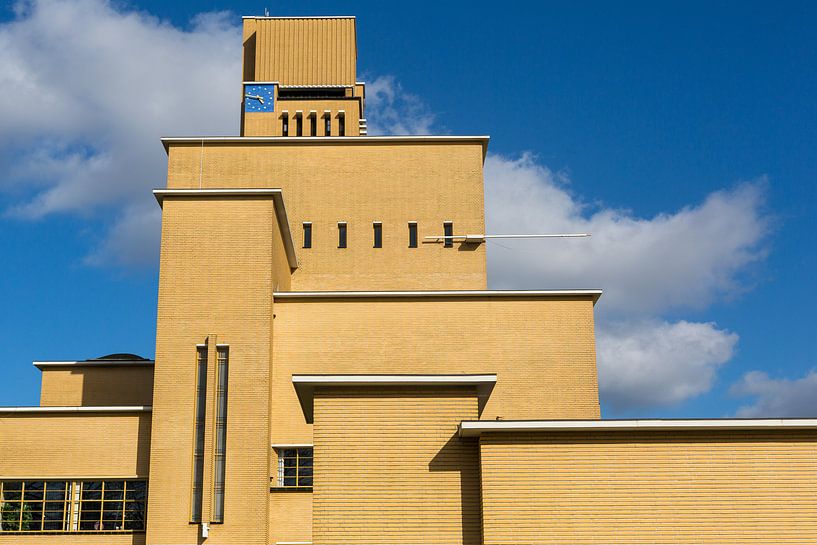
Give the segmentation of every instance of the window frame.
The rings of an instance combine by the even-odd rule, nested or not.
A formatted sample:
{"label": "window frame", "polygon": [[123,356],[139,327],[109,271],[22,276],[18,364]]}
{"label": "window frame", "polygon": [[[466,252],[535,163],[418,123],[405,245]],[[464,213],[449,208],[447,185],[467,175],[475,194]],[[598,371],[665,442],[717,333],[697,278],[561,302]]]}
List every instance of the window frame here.
{"label": "window frame", "polygon": [[312,248],[313,236],[313,231],[312,222],[303,222],[302,226],[303,228],[303,233],[302,248],[307,249]]}
{"label": "window frame", "polygon": [[344,249],[348,248],[348,226],[347,222],[338,222],[338,249]]}
{"label": "window frame", "polygon": [[379,249],[383,247],[383,227],[382,222],[376,220],[373,224],[373,248]]}
{"label": "window frame", "polygon": [[409,238],[408,243],[408,248],[418,248],[418,225],[416,221],[408,221]]}
{"label": "window frame", "polygon": [[[285,491],[311,491],[313,487],[314,471],[314,446],[307,444],[298,444],[296,445],[272,445],[276,458],[276,474],[271,489]],[[286,470],[295,468],[295,475],[286,475]],[[309,474],[301,475],[301,468],[309,468]],[[286,464],[287,460],[295,460],[294,465]],[[294,484],[288,484],[288,479],[294,479]],[[287,453],[294,453],[294,455],[286,456]],[[309,462],[301,463],[302,459]]]}

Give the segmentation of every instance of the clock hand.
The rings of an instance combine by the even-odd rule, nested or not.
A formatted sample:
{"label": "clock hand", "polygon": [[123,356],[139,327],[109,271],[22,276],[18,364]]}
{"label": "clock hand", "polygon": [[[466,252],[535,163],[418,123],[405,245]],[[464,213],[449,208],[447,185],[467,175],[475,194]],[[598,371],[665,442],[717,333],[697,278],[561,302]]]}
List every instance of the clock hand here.
{"label": "clock hand", "polygon": [[255,95],[245,94],[245,97],[258,100],[262,105],[264,104],[264,100],[262,96],[258,95]]}

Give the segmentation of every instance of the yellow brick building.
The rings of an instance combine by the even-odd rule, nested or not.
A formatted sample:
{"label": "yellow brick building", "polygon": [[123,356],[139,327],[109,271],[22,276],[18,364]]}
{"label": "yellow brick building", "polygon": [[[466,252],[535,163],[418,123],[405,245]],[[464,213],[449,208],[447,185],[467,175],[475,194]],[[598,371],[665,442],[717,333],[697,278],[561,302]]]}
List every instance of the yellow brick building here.
{"label": "yellow brick building", "polygon": [[0,544],[294,545],[456,544],[817,543],[817,420],[750,420],[612,421],[600,419],[592,312],[601,290],[487,291],[482,167],[489,139],[483,136],[367,136],[365,84],[356,80],[356,19],[349,17],[303,18],[245,17],[241,124],[241,136],[164,138],[169,163],[166,187],[154,191],[163,216],[155,361],[121,353],[84,361],[34,362],[43,375],[40,407],[0,407]]}

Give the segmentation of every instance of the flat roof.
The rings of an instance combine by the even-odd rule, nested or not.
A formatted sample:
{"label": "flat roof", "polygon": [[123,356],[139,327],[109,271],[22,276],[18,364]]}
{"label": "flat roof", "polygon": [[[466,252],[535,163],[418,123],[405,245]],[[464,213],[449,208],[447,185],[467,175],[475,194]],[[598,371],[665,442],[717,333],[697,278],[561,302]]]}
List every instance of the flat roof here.
{"label": "flat roof", "polygon": [[292,380],[307,422],[313,423],[314,393],[316,387],[359,386],[471,386],[477,387],[477,395],[482,407],[489,396],[497,380],[497,374],[364,374],[344,374],[322,375],[292,374]]}
{"label": "flat roof", "polygon": [[297,269],[298,263],[295,248],[281,189],[277,188],[215,188],[211,189],[154,189],[152,193],[161,207],[165,198],[171,198],[185,197],[208,198],[251,197],[272,197],[280,232],[284,243],[288,262],[291,269]]}
{"label": "flat roof", "polygon": [[590,297],[595,305],[602,294],[602,289],[574,289],[572,290],[448,290],[384,291],[276,291],[273,295],[276,300],[323,299],[392,299],[419,298],[553,298],[576,297]]}
{"label": "flat roof", "polygon": [[32,365],[42,370],[49,368],[68,367],[132,367],[155,366],[155,360],[79,360],[75,361],[65,360],[56,360],[54,361],[34,361]]}
{"label": "flat roof", "polygon": [[103,413],[142,412],[152,412],[152,406],[52,406],[38,406],[36,407],[0,407],[0,414],[7,413]]}
{"label": "flat roof", "polygon": [[171,144],[183,144],[224,143],[228,144],[245,143],[259,143],[289,145],[294,144],[314,144],[323,145],[341,143],[363,145],[385,143],[482,143],[484,160],[490,138],[488,135],[467,136],[425,135],[404,135],[402,136],[303,136],[256,136],[246,137],[234,136],[174,137],[162,137],[161,142],[167,152]]}
{"label": "flat roof", "polygon": [[646,431],[745,430],[782,429],[817,429],[817,419],[809,418],[725,419],[640,419],[618,420],[529,420],[507,421],[462,421],[459,426],[459,436],[464,437],[476,437],[486,433],[525,433],[544,432],[551,433],[580,431],[585,432]]}

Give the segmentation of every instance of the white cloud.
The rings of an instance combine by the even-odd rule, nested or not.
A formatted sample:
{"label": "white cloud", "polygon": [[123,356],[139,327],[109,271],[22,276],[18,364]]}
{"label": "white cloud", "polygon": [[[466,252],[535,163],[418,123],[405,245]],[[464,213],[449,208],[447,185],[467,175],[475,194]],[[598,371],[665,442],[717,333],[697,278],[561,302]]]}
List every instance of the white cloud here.
{"label": "white cloud", "polygon": [[103,0],[77,0],[70,2],[42,0],[17,4],[15,20],[0,25],[0,144],[0,190],[16,195],[17,202],[6,209],[6,214],[20,218],[37,218],[56,213],[94,214],[102,210],[119,210],[120,222],[114,224],[107,239],[86,261],[101,264],[107,258],[122,264],[155,264],[159,249],[155,244],[159,213],[149,190],[164,184],[167,162],[158,138],[170,134],[236,134],[239,126],[241,31],[224,13],[201,14],[192,20],[190,30],[182,30],[143,13],[122,10]]}
{"label": "white cloud", "polygon": [[795,380],[787,379],[771,379],[766,372],[753,371],[746,374],[736,383],[731,388],[731,392],[734,396],[755,398],[751,405],[742,406],[737,412],[737,416],[742,417],[817,417],[817,371],[811,371],[803,377]]}
{"label": "white cloud", "polygon": [[674,405],[711,390],[718,368],[732,358],[739,335],[718,328],[712,323],[694,323],[686,321],[671,322],[648,320],[644,321],[610,321],[601,323],[597,329],[598,364],[600,396],[613,412],[652,407]]}
{"label": "white cloud", "polygon": [[368,125],[368,135],[425,135],[434,133],[435,116],[420,98],[405,91],[393,75],[379,76],[367,84],[366,93],[366,113]]}
{"label": "white cloud", "polygon": [[489,233],[538,233],[591,232],[592,238],[576,239],[503,240],[489,245],[489,270],[492,288],[603,287],[605,294],[600,305],[607,313],[636,313],[653,314],[676,308],[705,308],[720,296],[731,294],[742,288],[741,278],[748,266],[766,256],[764,242],[769,230],[769,221],[762,211],[764,199],[762,182],[743,184],[731,190],[710,193],[702,203],[650,218],[641,218],[626,210],[590,207],[572,195],[567,188],[565,179],[540,165],[529,154],[513,159],[491,154],[486,161],[486,228]]}

